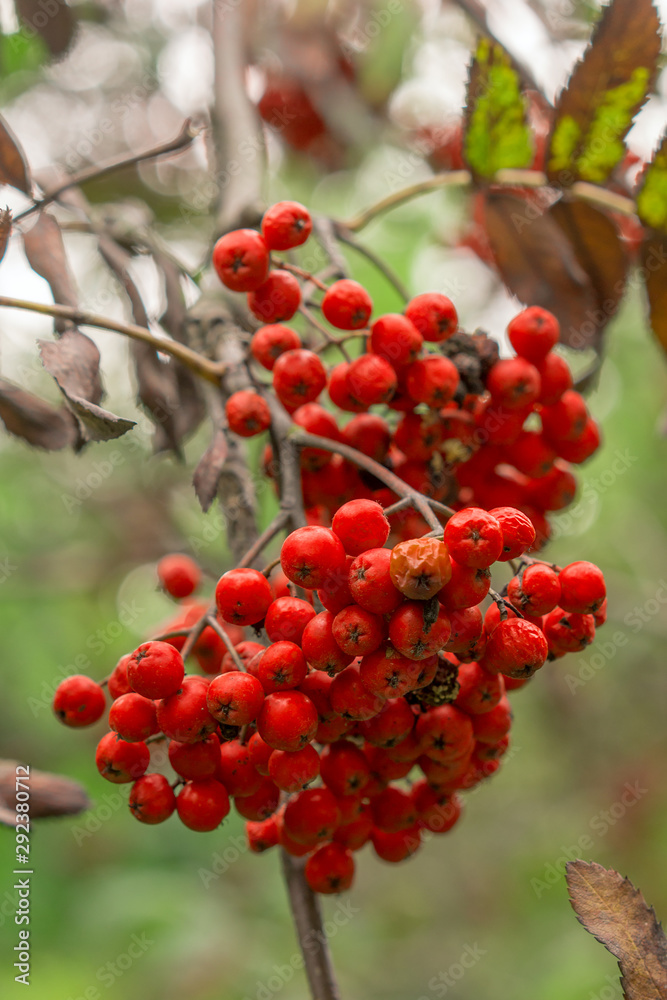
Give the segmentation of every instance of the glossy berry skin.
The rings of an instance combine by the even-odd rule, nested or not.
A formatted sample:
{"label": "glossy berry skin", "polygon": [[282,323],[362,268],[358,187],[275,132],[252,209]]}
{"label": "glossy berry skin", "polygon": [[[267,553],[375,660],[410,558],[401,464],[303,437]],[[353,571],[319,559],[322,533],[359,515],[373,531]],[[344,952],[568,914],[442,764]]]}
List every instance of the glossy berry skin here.
{"label": "glossy berry skin", "polygon": [[281,355],[290,350],[296,350],[301,348],[301,340],[297,332],[290,328],[281,324],[268,324],[257,330],[253,336],[250,345],[251,352],[256,361],[266,369],[272,372],[276,361]]}
{"label": "glossy berry skin", "polygon": [[491,574],[489,569],[479,569],[462,566],[452,559],[451,564],[451,578],[438,593],[438,599],[449,612],[470,608],[479,604],[487,594],[490,588]]}
{"label": "glossy berry skin", "polygon": [[544,619],[544,632],[551,652],[557,655],[579,652],[592,643],[595,635],[595,620],[593,615],[564,612],[563,608],[557,607]]}
{"label": "glossy berry skin", "polygon": [[177,797],[176,804],[178,815],[182,823],[190,829],[199,832],[204,832],[216,829],[229,812],[230,807],[229,796],[224,786],[219,782],[213,779],[204,779],[189,782],[182,788]]}
{"label": "glossy berry skin", "polygon": [[273,369],[273,386],[281,402],[291,412],[306,403],[314,401],[326,386],[327,380],[326,372],[319,356],[311,351],[303,349],[286,351],[277,360]]}
{"label": "glossy berry skin", "polygon": [[422,660],[439,652],[448,641],[451,631],[450,619],[435,597],[434,598],[429,601],[412,601],[403,603],[392,615],[389,624],[389,638],[394,648],[402,655],[414,660]]}
{"label": "glossy berry skin", "polygon": [[321,302],[323,315],[332,326],[344,330],[353,330],[360,329],[366,326],[371,315],[373,303],[369,294],[362,285],[352,279],[342,279],[330,285]]}
{"label": "glossy berry skin", "polygon": [[246,822],[246,833],[249,850],[254,853],[262,853],[272,847],[276,847],[279,842],[277,818],[274,816],[270,816],[266,819],[261,821],[250,821]]}
{"label": "glossy berry skin", "polygon": [[562,569],[559,574],[560,590],[560,600],[556,602],[567,612],[582,614],[594,614],[602,605],[606,596],[606,586],[602,572],[595,564],[584,561],[579,561],[570,564]]}
{"label": "glossy berry skin", "polygon": [[516,558],[521,555],[533,545],[536,536],[535,529],[527,516],[515,508],[502,506],[493,508],[488,512],[496,519],[500,526],[503,538],[502,554],[498,557],[498,561],[505,562]]}
{"label": "glossy berry skin", "polygon": [[369,549],[382,548],[388,537],[390,529],[389,523],[380,504],[372,500],[358,499],[347,502],[334,513],[332,529],[340,540],[348,555],[357,556]]}
{"label": "glossy berry skin", "polygon": [[334,677],[330,690],[330,700],[333,711],[347,721],[363,721],[371,718],[376,715],[384,703],[385,699],[370,691],[364,684],[361,678],[360,667],[353,664]]}
{"label": "glossy berry skin", "polygon": [[297,687],[307,677],[308,667],[304,654],[299,646],[292,642],[282,640],[274,643],[266,649],[259,662],[256,673],[265,694],[270,694],[276,691],[286,690]]}
{"label": "glossy berry skin", "polygon": [[263,216],[261,225],[262,235],[269,250],[289,250],[306,242],[312,230],[312,221],[309,211],[300,203],[293,201],[281,201],[270,207]]}
{"label": "glossy berry skin", "polygon": [[353,396],[348,381],[348,374],[352,363],[342,362],[332,369],[329,376],[327,388],[330,399],[337,407],[346,412],[361,413],[368,407]]}
{"label": "glossy berry skin", "polygon": [[533,404],[539,396],[541,388],[539,373],[533,364],[525,359],[520,357],[498,361],[492,368],[487,378],[487,387],[492,396],[494,403],[508,410],[516,410]]}
{"label": "glossy berry skin", "polygon": [[[412,732],[415,721],[415,717],[409,704],[403,697],[387,701],[381,711],[371,719],[361,723],[358,728],[368,743],[378,747],[389,748],[394,748],[404,743]],[[402,751],[396,759],[415,760],[419,753],[419,748],[415,740],[411,753],[405,753],[407,747],[403,746]]]}
{"label": "glossy berry skin", "polygon": [[114,733],[108,733],[99,741],[96,751],[95,760],[98,771],[106,780],[119,784],[132,782],[144,774],[150,764],[150,751],[144,742],[129,743],[122,740]]}
{"label": "glossy berry skin", "polygon": [[540,414],[544,436],[557,447],[562,442],[573,441],[581,436],[585,429],[588,418],[588,412],[586,404],[582,396],[574,390],[567,390],[561,397],[558,402],[541,410]]}
{"label": "glossy berry skin", "polygon": [[271,423],[271,415],[267,402],[256,392],[249,390],[241,390],[230,395],[225,405],[225,411],[230,430],[240,436],[250,438],[268,429]]}
{"label": "glossy berry skin", "polygon": [[264,777],[268,777],[268,762],[274,749],[268,745],[256,731],[250,738],[247,743],[247,747],[250,760],[257,771]]}
{"label": "glossy berry skin", "polygon": [[315,845],[331,838],[340,820],[340,813],[334,794],[327,788],[315,788],[302,791],[288,801],[284,815],[284,824],[289,836],[298,843]]}
{"label": "glossy berry skin", "polygon": [[589,416],[581,434],[574,439],[566,440],[558,440],[554,445],[555,449],[560,457],[573,464],[580,464],[584,462],[594,454],[600,446],[601,438],[600,430],[595,420]]}
{"label": "glossy berry skin", "polygon": [[443,295],[436,293],[425,293],[412,298],[406,307],[405,315],[413,324],[425,340],[431,342],[440,342],[446,340],[457,331],[458,323],[458,318],[456,310],[450,299]]}
{"label": "glossy berry skin", "polygon": [[287,578],[297,585],[307,589],[318,589],[324,586],[328,578],[337,573],[345,574],[346,565],[345,551],[339,537],[330,529],[314,525],[310,525],[294,530],[284,541],[280,553],[281,566]]}
{"label": "glossy berry skin", "polygon": [[461,565],[471,568],[482,569],[490,567],[501,556],[503,548],[503,535],[498,521],[488,512],[480,508],[470,507],[456,513],[448,520],[444,530],[444,540],[452,558]]}
{"label": "glossy berry skin", "polygon": [[451,562],[448,550],[444,543],[434,538],[421,538],[398,543],[391,552],[390,573],[393,584],[405,597],[414,600],[427,600],[432,597],[446,585],[451,576]]}
{"label": "glossy berry skin", "polygon": [[380,615],[390,613],[402,603],[401,594],[394,585],[390,572],[392,550],[381,548],[374,548],[366,551],[354,559],[350,567],[348,579],[351,594],[355,602],[367,610]]}
{"label": "glossy berry skin", "polygon": [[333,629],[335,618],[332,612],[324,611],[314,617],[305,628],[302,640],[303,653],[312,669],[325,671],[331,676],[345,669],[352,661],[354,655],[344,651],[336,640]]}
{"label": "glossy berry skin", "polygon": [[122,739],[128,742],[136,742],[144,740],[158,732],[156,708],[155,702],[138,694],[131,692],[120,697],[113,702],[109,714],[109,726]]}
{"label": "glossy berry skin", "polygon": [[271,603],[265,619],[265,629],[272,642],[284,640],[300,644],[304,629],[308,623],[316,614],[315,609],[308,602],[298,598],[288,597],[280,597]]}
{"label": "glossy berry skin", "polygon": [[134,692],[154,700],[167,697],[179,690],[183,681],[184,673],[184,665],[180,653],[170,644],[159,641],[149,641],[141,645],[132,653],[128,662],[128,680]]}
{"label": "glossy berry skin", "polygon": [[473,725],[470,717],[458,708],[449,704],[443,704],[418,717],[415,730],[425,755],[438,763],[447,763],[465,755],[466,752],[472,749],[473,741]]}
{"label": "glossy berry skin", "polygon": [[150,774],[139,778],[133,785],[129,798],[129,808],[136,819],[145,824],[154,825],[163,822],[171,816],[176,807],[176,798],[167,778],[159,774]]}
{"label": "glossy berry skin", "polygon": [[189,596],[198,588],[201,578],[201,571],[195,561],[187,555],[175,553],[162,558],[159,562],[157,568],[158,579],[162,588],[171,596],[177,599],[181,599]]}
{"label": "glossy berry skin", "polygon": [[397,863],[406,859],[415,853],[421,845],[421,834],[419,826],[415,825],[406,829],[393,832],[384,831],[374,828],[370,838],[376,855],[383,860],[392,863]]}
{"label": "glossy berry skin", "polygon": [[257,721],[257,729],[260,735],[272,748],[291,752],[299,750],[313,739],[318,725],[318,717],[316,707],[305,694],[296,690],[271,693],[265,699]]}
{"label": "glossy berry skin", "polygon": [[241,726],[246,725],[255,720],[263,704],[265,692],[259,679],[251,674],[238,671],[231,671],[214,677],[207,690],[207,706],[210,713],[215,719],[226,725]]}
{"label": "glossy berry skin", "polygon": [[547,614],[559,605],[561,596],[561,585],[558,574],[549,566],[543,563],[534,563],[524,568],[519,576],[512,577],[508,585],[508,600],[525,615],[536,617]]}
{"label": "glossy berry skin", "polygon": [[363,658],[360,665],[360,675],[362,683],[371,694],[383,699],[396,698],[401,697],[416,687],[420,669],[419,663],[401,655],[390,645],[386,645]]}
{"label": "glossy berry skin", "polygon": [[417,403],[423,403],[435,409],[448,403],[455,395],[459,382],[459,374],[457,368],[448,358],[433,355],[424,359],[416,360],[406,371],[406,388],[409,396]]}
{"label": "glossy berry skin", "polygon": [[253,290],[248,292],[247,298],[248,306],[253,314],[265,324],[282,322],[291,319],[297,311],[301,303],[301,290],[297,279],[287,271],[276,269],[271,271],[265,281]]}
{"label": "glossy berry skin", "polygon": [[359,850],[369,841],[373,828],[373,823],[370,808],[363,805],[357,818],[349,822],[341,824],[334,833],[334,842],[353,851]]}
{"label": "glossy berry skin", "polygon": [[275,812],[279,802],[280,791],[274,783],[268,778],[264,778],[257,791],[249,795],[237,796],[235,800],[236,811],[247,820],[256,821],[262,821]]}
{"label": "glossy berry skin", "polygon": [[532,306],[525,309],[512,319],[507,328],[509,339],[517,354],[535,364],[539,364],[556,345],[560,338],[560,327],[557,319],[552,313],[538,306]]}
{"label": "glossy berry skin", "polygon": [[459,658],[466,659],[469,652],[473,651],[482,636],[483,628],[483,616],[477,605],[469,608],[456,610],[449,614],[451,632],[450,637],[445,647],[447,651],[456,654]]}
{"label": "glossy berry skin", "polygon": [[481,663],[484,669],[494,672],[498,671],[511,677],[528,678],[545,663],[548,652],[548,644],[540,628],[523,619],[517,618],[509,618],[499,623],[489,637]]}
{"label": "glossy berry skin", "polygon": [[352,418],[342,430],[342,436],[344,441],[357,450],[381,463],[385,460],[388,453],[391,441],[391,432],[386,421],[375,414],[361,414]]}
{"label": "glossy berry skin", "polygon": [[125,654],[119,660],[108,679],[107,688],[110,697],[114,700],[122,695],[132,691],[127,675],[128,666],[131,656],[130,654]]}
{"label": "glossy berry skin", "polygon": [[349,364],[345,376],[345,386],[348,396],[362,407],[367,408],[373,405],[385,403],[392,399],[397,388],[398,381],[395,369],[388,360],[376,354],[365,354],[356,359]]}
{"label": "glossy berry skin", "polygon": [[504,692],[505,688],[502,675],[498,673],[490,673],[482,668],[476,661],[459,665],[457,680],[459,685],[459,690],[455,703],[457,707],[471,715],[483,714],[492,710],[499,702]]}
{"label": "glossy berry skin", "polygon": [[237,798],[245,798],[256,794],[263,787],[264,779],[255,768],[248,748],[237,739],[221,743],[219,754],[218,770],[215,777],[225,786],[230,796]]}
{"label": "glossy berry skin", "polygon": [[506,696],[502,696],[496,706],[489,712],[472,716],[472,720],[475,739],[479,742],[486,744],[494,745],[504,738],[509,731],[512,721],[512,715],[510,703]]}
{"label": "glossy berry skin", "polygon": [[205,738],[216,729],[216,720],[211,716],[207,706],[207,684],[199,677],[191,676],[185,678],[179,691],[160,701],[157,706],[157,719],[160,730],[170,739],[185,743],[195,743]]}
{"label": "glossy berry skin", "polygon": [[318,776],[320,768],[320,759],[316,750],[312,745],[308,744],[300,750],[293,752],[274,750],[271,755],[268,766],[269,775],[278,788],[285,792],[292,793],[302,790]]}
{"label": "glossy berry skin", "polygon": [[324,748],[321,755],[320,770],[323,782],[337,798],[343,798],[361,793],[370,776],[370,769],[368,761],[362,750],[353,743],[347,740],[339,740]]}
{"label": "glossy berry skin", "polygon": [[457,795],[444,795],[435,791],[425,780],[414,785],[411,793],[417,813],[419,824],[433,833],[447,833],[459,820],[462,810],[461,802]]}
{"label": "glossy berry skin", "polygon": [[251,292],[259,287],[266,281],[269,271],[269,251],[263,238],[256,230],[244,229],[226,234],[217,241],[213,250],[212,261],[217,274],[224,285],[233,291],[242,292]]}
{"label": "glossy berry skin", "polygon": [[395,832],[413,826],[417,819],[417,812],[412,796],[394,785],[390,785],[371,799],[371,811],[375,827],[386,832]]}
{"label": "glossy berry skin", "polygon": [[53,701],[53,710],[60,722],[71,728],[82,728],[93,724],[101,718],[106,708],[106,700],[103,688],[86,675],[72,675],[61,682],[56,690]]}
{"label": "glossy berry skin", "polygon": [[169,745],[168,752],[169,762],[176,773],[181,777],[188,779],[197,779],[214,777],[218,771],[220,756],[220,744],[217,735],[213,734],[196,743],[182,743],[172,740]]}
{"label": "glossy berry skin", "polygon": [[399,369],[405,367],[415,361],[422,346],[423,340],[422,336],[414,325],[405,317],[399,314],[387,314],[378,318],[371,327],[371,335],[369,341],[369,349],[374,353],[385,359],[395,368]]}
{"label": "glossy berry skin", "polygon": [[536,364],[541,379],[541,388],[538,402],[545,406],[550,406],[558,402],[566,391],[573,388],[573,380],[569,366],[564,358],[554,353],[549,353],[542,361]]}
{"label": "glossy berry skin", "polygon": [[363,656],[377,649],[385,638],[385,627],[382,618],[356,605],[350,605],[339,612],[335,617],[332,624],[332,634],[337,644],[343,652],[351,656]]}
{"label": "glossy berry skin", "polygon": [[305,878],[312,891],[321,894],[335,894],[349,889],[353,882],[355,870],[355,864],[352,852],[340,844],[335,842],[322,846],[309,857],[305,866]]}
{"label": "glossy berry skin", "polygon": [[221,577],[216,587],[215,598],[219,615],[225,622],[242,626],[253,625],[263,620],[273,599],[270,585],[261,572],[250,568],[239,568],[228,571]]}

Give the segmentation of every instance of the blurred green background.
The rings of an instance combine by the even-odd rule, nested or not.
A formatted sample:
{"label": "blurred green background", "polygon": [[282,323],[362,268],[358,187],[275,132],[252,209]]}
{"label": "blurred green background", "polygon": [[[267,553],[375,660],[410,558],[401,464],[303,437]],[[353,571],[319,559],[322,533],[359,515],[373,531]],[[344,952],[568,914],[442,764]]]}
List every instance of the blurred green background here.
{"label": "blurred green background", "polygon": [[[661,917],[667,918],[667,769],[665,645],[667,634],[667,454],[662,432],[667,381],[663,356],[646,328],[641,294],[633,290],[610,328],[603,374],[589,404],[604,426],[604,447],[579,473],[581,488],[574,507],[555,518],[551,558],[562,564],[582,557],[601,564],[609,581],[609,619],[592,650],[547,666],[526,689],[514,693],[513,751],[497,775],[466,799],[466,817],[449,835],[431,840],[414,859],[389,867],[363,849],[353,891],[324,905],[343,997],[370,1000],[493,1000],[598,1000],[621,997],[615,961],[578,924],[568,902],[562,867],[571,856],[597,861],[633,878]],[[92,758],[103,727],[74,733],[59,726],[49,710],[53,690],[63,675],[82,670],[99,679],[169,613],[172,605],[155,589],[154,562],[172,548],[194,550],[213,575],[229,566],[219,515],[200,513],[189,483],[192,468],[209,441],[206,427],[187,445],[185,464],[151,455],[149,422],[136,412],[124,349],[111,334],[94,334],[103,351],[110,408],[140,421],[136,432],[116,442],[87,448],[80,456],[36,453],[4,434],[0,440],[0,613],[4,685],[0,708],[1,756],[79,779],[91,795],[93,809],[80,817],[40,822],[32,833],[31,1000],[189,1000],[306,998],[306,984],[292,966],[297,952],[275,853],[247,857],[241,821],[234,815],[215,833],[194,834],[173,820],[157,828],[143,827],[127,813],[126,786],[112,786],[99,778]],[[124,67],[126,92],[184,28],[199,29],[195,10],[174,2],[161,8],[127,3],[124,15],[151,27],[140,41],[118,38],[121,22],[87,27],[69,58],[46,71],[32,49],[5,92],[9,120],[40,162],[64,159],[74,112],[97,114],[92,77],[70,104],[62,141],[38,132],[57,96],[73,86],[66,75],[106,44],[107,72]],[[403,207],[365,233],[364,240],[386,257],[414,293],[433,287],[453,295],[467,329],[482,324],[499,338],[515,307],[477,258],[450,248],[470,204],[461,196],[440,193]],[[391,190],[406,155],[390,136],[359,154],[359,163],[325,176],[320,165],[278,155],[270,179],[270,196],[290,195],[339,216]],[[144,198],[153,191],[158,233],[186,258],[202,260],[212,223],[204,205],[188,220],[176,212],[178,185],[200,190],[207,172],[194,155],[172,176],[151,167],[99,192],[99,197]],[[48,335],[48,322],[2,317],[2,374],[53,400],[57,393],[37,361],[34,337]],[[0,997],[21,996],[14,979],[13,831],[0,827]],[[364,63],[366,79],[389,91],[399,77],[414,84],[416,54],[429,46],[394,31],[392,46],[379,47]],[[146,96],[137,99],[137,121],[107,135],[96,157],[129,143],[149,120],[164,138],[183,109],[161,78],[150,117]],[[79,235],[67,243],[85,300],[121,313],[117,293]],[[22,281],[30,294],[49,300],[42,281],[28,274],[20,251],[11,248],[0,272],[3,293]],[[397,308],[396,296],[366,263],[351,255],[355,276],[367,284],[380,311]],[[261,498],[266,519],[273,502],[267,490]],[[465,23],[456,21],[461,47],[467,39]],[[406,17],[416,32],[418,17],[408,5]],[[414,180],[428,172],[421,163],[411,167]]]}

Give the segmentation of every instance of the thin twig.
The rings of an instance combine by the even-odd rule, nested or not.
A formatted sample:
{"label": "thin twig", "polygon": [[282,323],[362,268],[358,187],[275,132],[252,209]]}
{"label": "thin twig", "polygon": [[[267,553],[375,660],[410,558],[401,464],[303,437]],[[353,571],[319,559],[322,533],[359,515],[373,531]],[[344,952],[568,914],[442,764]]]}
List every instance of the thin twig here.
{"label": "thin twig", "polygon": [[234,663],[239,671],[245,672],[246,668],[244,663],[233,644],[229,636],[219,623],[214,614],[208,613],[203,619],[206,625],[212,628],[222,640],[226,647]]}
{"label": "thin twig", "polygon": [[345,359],[349,363],[352,359],[341,341],[330,333],[328,329],[315,318],[310,310],[303,304],[299,307],[299,312],[303,315],[312,326],[320,332],[325,339],[327,346],[334,346],[338,348]]}
{"label": "thin twig", "polygon": [[212,361],[202,356],[185,345],[173,340],[157,338],[146,328],[133,324],[119,322],[86,310],[55,304],[43,304],[0,295],[0,306],[25,310],[53,317],[68,319],[77,324],[118,332],[130,338],[149,344],[159,352],[173,356],[196,374],[217,385],[226,371],[226,366]]}
{"label": "thin twig", "polygon": [[186,119],[178,135],[173,139],[138,154],[120,156],[103,164],[94,164],[73,175],[67,180],[46,194],[33,205],[16,216],[14,222],[19,221],[42,209],[47,205],[58,199],[61,194],[73,187],[79,186],[91,180],[100,178],[118,170],[186,148],[203,130],[202,126],[194,125],[191,119]]}
{"label": "thin twig", "polygon": [[255,560],[278,533],[286,527],[290,519],[288,511],[281,509],[272,521],[243,556],[237,565],[240,567],[245,567],[252,566]]}
{"label": "thin twig", "polygon": [[365,258],[381,273],[403,301],[406,302],[411,298],[409,292],[395,272],[383,261],[381,257],[374,252],[357,241],[352,233],[340,227],[336,227],[335,231],[338,239],[343,243],[349,246]]}

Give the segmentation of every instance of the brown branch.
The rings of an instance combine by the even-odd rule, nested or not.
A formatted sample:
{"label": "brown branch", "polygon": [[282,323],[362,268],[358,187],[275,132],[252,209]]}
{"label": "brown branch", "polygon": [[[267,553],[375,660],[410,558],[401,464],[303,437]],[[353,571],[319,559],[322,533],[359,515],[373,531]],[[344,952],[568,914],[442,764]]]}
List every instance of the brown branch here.
{"label": "brown branch", "polygon": [[227,633],[218,622],[214,611],[204,616],[205,625],[211,627],[222,640],[234,663],[239,671],[246,672],[246,667]]}
{"label": "brown branch", "polygon": [[304,961],[305,969],[313,1000],[340,1000],[340,995],[336,981],[326,937],[322,924],[322,916],[319,901],[306,882],[304,871],[304,860],[293,857],[281,849],[282,865],[294,922]]}
{"label": "brown branch", "polygon": [[94,164],[73,175],[67,180],[46,194],[33,205],[15,217],[14,222],[19,221],[42,209],[47,205],[58,199],[61,194],[73,187],[79,186],[91,180],[100,178],[121,169],[132,166],[144,161],[182,150],[191,144],[194,139],[203,131],[202,126],[194,125],[191,119],[186,119],[178,135],[173,139],[138,154],[120,156],[102,164]]}
{"label": "brown branch", "polygon": [[288,511],[281,509],[272,521],[243,556],[237,565],[239,567],[243,567],[252,566],[255,560],[278,533],[286,527],[289,522],[290,518]]}
{"label": "brown branch", "polygon": [[25,310],[53,317],[68,319],[78,325],[89,326],[120,333],[131,339],[147,343],[160,352],[172,356],[181,362],[192,371],[208,381],[218,385],[226,370],[226,366],[209,360],[181,343],[172,340],[157,338],[144,327],[133,324],[119,322],[85,310],[56,304],[43,304],[0,295],[0,306]]}
{"label": "brown branch", "polygon": [[341,227],[336,227],[336,234],[339,241],[345,244],[367,259],[384,277],[404,302],[409,301],[410,295],[406,287],[392,269],[382,259],[378,254],[358,242],[352,233]]}

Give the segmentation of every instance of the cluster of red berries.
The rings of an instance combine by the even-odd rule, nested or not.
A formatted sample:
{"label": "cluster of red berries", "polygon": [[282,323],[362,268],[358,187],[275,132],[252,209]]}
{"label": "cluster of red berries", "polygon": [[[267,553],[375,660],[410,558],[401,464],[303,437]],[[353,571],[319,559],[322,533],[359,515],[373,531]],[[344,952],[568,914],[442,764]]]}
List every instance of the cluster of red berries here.
{"label": "cluster of red berries", "polygon": [[[381,315],[371,322],[373,304],[365,287],[347,277],[326,286],[314,279],[322,294],[321,301],[308,303],[333,330],[319,347],[286,323],[302,306],[302,284],[312,276],[291,265],[272,262],[272,252],[303,245],[313,228],[307,208],[294,202],[281,202],[266,211],[260,231],[245,229],[225,234],[214,247],[213,263],[223,283],[232,290],[247,292],[250,309],[263,324],[252,336],[248,359],[272,373],[272,389],[298,428],[349,445],[388,468],[423,495],[457,508],[511,506],[525,512],[536,529],[538,550],[550,535],[546,512],[560,510],[572,502],[577,485],[569,464],[585,462],[598,448],[601,434],[582,397],[575,389],[567,361],[553,350],[559,339],[559,325],[554,315],[539,307],[526,308],[509,323],[508,337],[517,355],[500,360],[496,343],[480,332],[470,335],[459,330],[456,309],[448,297],[437,293],[420,294],[408,302],[404,312]],[[309,448],[302,453],[302,484],[309,523],[327,525],[340,504],[354,498],[373,498],[387,508],[397,499],[392,492],[342,457],[322,449]],[[230,430],[248,438],[267,430],[272,420],[262,388],[237,391],[229,398],[226,409]],[[334,331],[344,331],[343,341],[358,335],[367,347],[358,357],[327,369],[318,352],[337,338]],[[417,513],[402,511],[391,518],[397,537],[412,538],[430,530]],[[273,454],[267,445],[264,469],[271,475]],[[334,409],[317,401],[326,388]],[[354,414],[342,427],[342,414]]]}
{"label": "cluster of red berries", "polygon": [[[199,832],[216,829],[233,805],[245,819],[250,850],[260,852],[277,845],[306,860],[306,878],[315,892],[334,893],[350,887],[355,871],[354,853],[370,841],[378,857],[395,863],[415,853],[426,832],[445,833],[455,825],[462,809],[458,793],[473,788],[496,771],[508,746],[511,714],[507,691],[522,686],[546,661],[585,647],[604,620],[605,585],[600,569],[584,561],[560,569],[524,555],[536,538],[530,519],[514,508],[465,508],[448,519],[443,535],[400,541],[389,549],[390,524],[378,502],[360,497],[339,507],[330,528],[311,525],[292,531],[281,546],[281,571],[273,582],[253,568],[230,569],[215,587],[216,628],[208,623],[191,650],[205,674],[186,674],[182,653],[187,630],[207,613],[206,605],[192,600],[201,573],[189,556],[168,556],[157,566],[163,589],[183,602],[164,639],[148,641],[122,658],[107,680],[110,731],[97,744],[96,765],[107,781],[133,783],[128,806],[139,821],[157,825],[176,811],[183,824]],[[53,710],[67,726],[88,726],[101,718],[107,705],[103,687],[87,677],[75,676],[60,683]],[[497,597],[483,614],[480,606],[489,591],[491,565],[520,559],[520,568],[507,587],[507,600]],[[166,741],[174,780],[151,768],[151,748]],[[262,642],[245,639],[248,626]],[[415,767],[422,775],[412,783],[409,776]]]}

